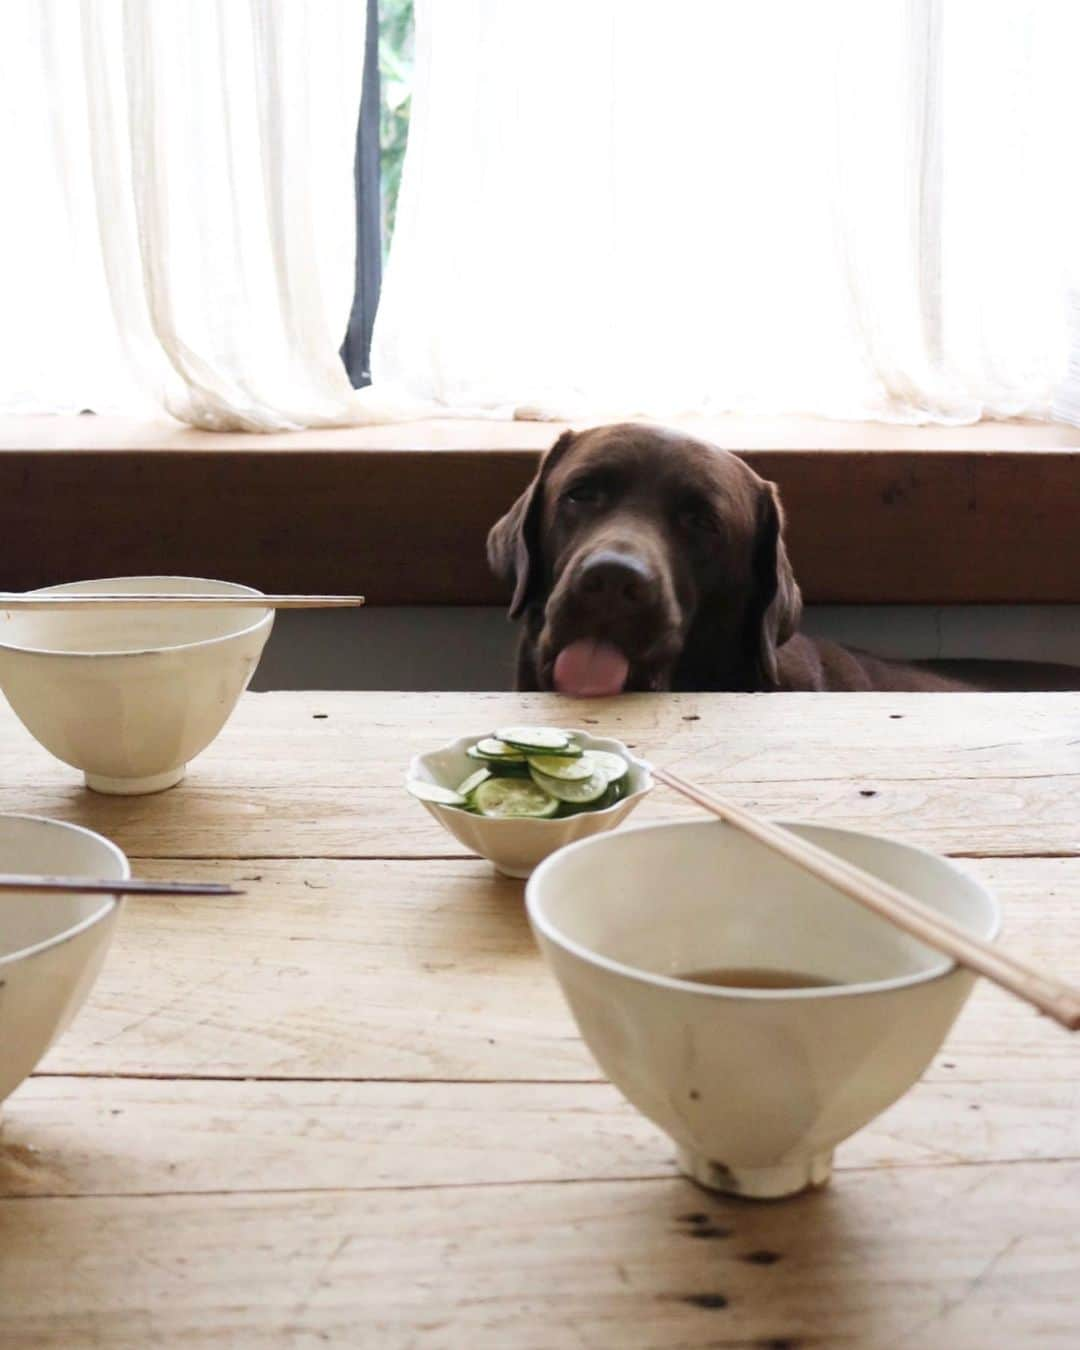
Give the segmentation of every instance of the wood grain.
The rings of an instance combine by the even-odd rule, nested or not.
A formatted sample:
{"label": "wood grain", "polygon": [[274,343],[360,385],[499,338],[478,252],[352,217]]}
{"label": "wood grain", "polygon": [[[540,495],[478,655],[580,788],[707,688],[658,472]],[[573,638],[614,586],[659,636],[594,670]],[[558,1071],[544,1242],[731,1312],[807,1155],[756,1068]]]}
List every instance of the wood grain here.
{"label": "wood grain", "polygon": [[[20,503],[3,517],[5,552],[0,587],[16,590],[98,576],[162,572],[223,577],[274,590],[364,591],[372,604],[494,604],[506,598],[487,570],[483,545],[488,529],[522,490],[562,425],[447,422],[281,436],[217,435],[103,418],[7,419],[0,427],[0,502]],[[909,429],[788,419],[720,419],[687,423],[687,429],[742,454],[759,473],[779,483],[789,518],[789,550],[806,599],[814,603],[1007,603],[1080,601],[1080,536],[1073,526],[1080,509],[1080,453],[1074,428],[998,424],[960,429]]]}
{"label": "wood grain", "polygon": [[1080,1165],[1068,1162],[867,1171],[844,1175],[827,1191],[773,1206],[722,1202],[679,1180],[450,1188],[387,1193],[353,1192],[207,1196],[126,1198],[0,1201],[0,1302],[8,1344],[22,1348],[94,1344],[143,1350],[148,1344],[251,1347],[376,1345],[387,1350],[507,1350],[620,1346],[633,1350],[842,1346],[879,1350],[926,1346],[984,1350],[989,1346],[1073,1350],[1080,1336],[1076,1202]]}
{"label": "wood grain", "polygon": [[[193,875],[241,882],[247,895],[229,900],[128,901],[110,954],[88,1007],[41,1065],[50,1072],[300,1078],[590,1081],[599,1075],[534,947],[521,902],[521,883],[495,877],[486,865],[471,861],[347,862],[307,861],[190,864]],[[1020,1082],[1076,1076],[1076,1050],[1066,1035],[1009,998],[981,987],[950,1038],[950,1078]],[[968,862],[1002,897],[1011,949],[1070,978],[1080,977],[1080,859]],[[167,864],[145,864],[150,876]]]}
{"label": "wood grain", "polygon": [[[410,759],[473,729],[480,735],[507,720],[555,721],[611,735],[766,815],[877,830],[936,850],[960,854],[1080,854],[1080,695],[786,695],[779,701],[754,695],[632,696],[615,701],[576,703],[551,696],[423,694],[421,706],[408,694],[247,694],[217,742],[193,763],[183,786],[157,796],[123,799],[87,793],[77,772],[53,760],[5,710],[0,708],[0,810],[36,812],[100,829],[135,857],[465,856],[464,851],[400,786]],[[693,816],[696,810],[659,788],[633,816],[634,823]]]}
{"label": "wood grain", "polygon": [[[297,1190],[390,1190],[422,1187],[667,1178],[676,1175],[672,1144],[606,1083],[488,1083],[211,1080],[43,1075],[27,1081],[4,1106],[0,1134],[0,1198],[291,1192]],[[1022,1080],[969,1078],[965,1054],[947,1047],[923,1081],[892,1108],[838,1149],[837,1170],[1080,1160],[1080,1086],[1067,1075]]]}
{"label": "wood grain", "polygon": [[[29,1079],[4,1106],[0,1136],[0,1197],[159,1194],[413,1188],[431,1185],[500,1184],[673,1175],[671,1143],[603,1082],[574,1084],[211,1080],[43,1076]],[[904,1144],[895,1144],[891,1156],[902,1154]],[[1061,1090],[1039,1094],[1042,1102]]]}
{"label": "wood grain", "polygon": [[[670,1144],[601,1080],[534,946],[516,883],[495,877],[485,862],[462,858],[399,786],[410,754],[508,720],[592,723],[762,809],[868,826],[955,851],[997,855],[962,861],[1001,896],[1009,948],[1070,978],[1080,977],[1080,696],[668,696],[576,705],[538,695],[251,695],[181,788],[148,799],[97,798],[0,711],[0,809],[38,810],[101,827],[134,855],[139,876],[177,875],[242,885],[243,897],[127,900],[113,947],[88,1003],[31,1080],[13,1094],[0,1114],[0,1347],[285,1347],[373,1345],[407,1350],[608,1350],[780,1350],[1029,1347],[1071,1350],[1080,1342],[1076,1273],[1080,1259],[1080,1091],[1075,1048],[1065,1034],[982,981],[922,1082],[840,1150],[831,1188],[777,1206],[721,1201],[674,1176]],[[637,819],[684,813],[657,791]]]}
{"label": "wood grain", "polygon": [[[204,857],[308,857],[323,851],[330,857],[378,858],[391,851],[405,857],[465,858],[468,853],[397,786],[381,790],[373,785],[351,791],[327,788],[300,789],[285,802],[273,788],[200,789],[190,780],[179,792],[130,806],[95,798],[76,788],[59,791],[0,789],[0,811],[27,811],[81,824],[109,835],[134,858],[171,858],[187,872],[189,860]],[[862,798],[858,785],[838,786],[833,780],[776,786],[723,784],[728,796],[765,815],[881,832],[932,850],[962,856],[1066,854],[1080,857],[1080,830],[1076,808],[1077,778],[1055,777],[1031,784],[913,783],[878,787],[875,798]],[[630,825],[704,817],[658,789],[633,814]],[[173,804],[182,794],[184,805],[182,818]],[[708,786],[722,784],[706,775],[701,781]]]}
{"label": "wood grain", "polygon": [[[815,694],[631,694],[608,700],[577,700],[549,694],[424,692],[299,692],[246,693],[217,741],[195,761],[192,778],[208,786],[294,788],[388,786],[391,773],[404,772],[410,757],[475,730],[479,736],[510,720],[549,721],[614,736],[684,772],[715,772],[734,782],[851,781],[946,779],[1027,779],[1080,772],[1080,694]],[[10,786],[72,786],[80,781],[76,772],[61,765],[39,746],[0,700],[0,780]]]}
{"label": "wood grain", "polygon": [[[193,876],[234,877],[246,896],[203,904],[155,900],[126,903],[116,939],[90,1003],[41,1066],[58,1072],[350,1078],[579,1079],[598,1076],[533,945],[521,902],[521,884],[496,877],[488,866],[469,861],[335,862],[308,860],[296,863],[190,864]],[[144,865],[149,876],[165,867],[160,862]]]}

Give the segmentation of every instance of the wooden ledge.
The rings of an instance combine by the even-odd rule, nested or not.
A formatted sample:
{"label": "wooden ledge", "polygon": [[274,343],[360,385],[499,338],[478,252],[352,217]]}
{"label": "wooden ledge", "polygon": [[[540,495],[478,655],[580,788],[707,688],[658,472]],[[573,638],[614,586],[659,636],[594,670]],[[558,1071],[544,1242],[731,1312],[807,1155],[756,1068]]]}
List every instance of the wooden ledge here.
{"label": "wooden ledge", "polygon": [[[83,577],[149,572],[222,576],[273,589],[363,590],[375,604],[493,604],[505,598],[488,575],[484,555],[485,532],[527,482],[542,451],[564,428],[556,423],[447,420],[263,436],[198,432],[171,422],[87,417],[0,418],[0,587],[18,589]],[[742,454],[757,471],[779,483],[789,518],[790,551],[806,597],[813,603],[1080,603],[1080,429],[1036,423],[986,423],[960,428],[899,427],[802,419],[726,419],[684,421],[686,429]]]}
{"label": "wooden ledge", "polygon": [[[157,421],[131,417],[85,416],[0,416],[0,451],[134,451],[259,453],[269,451],[356,453],[458,451],[479,454],[494,452],[536,452],[549,446],[570,424],[561,422],[484,420],[451,418],[369,426],[260,435],[199,431],[168,418]],[[724,448],[739,452],[783,452],[806,451],[849,453],[853,451],[958,452],[987,451],[1080,452],[1080,428],[1032,421],[982,422],[968,427],[906,426],[800,417],[764,418],[730,417],[679,419],[674,425]]]}

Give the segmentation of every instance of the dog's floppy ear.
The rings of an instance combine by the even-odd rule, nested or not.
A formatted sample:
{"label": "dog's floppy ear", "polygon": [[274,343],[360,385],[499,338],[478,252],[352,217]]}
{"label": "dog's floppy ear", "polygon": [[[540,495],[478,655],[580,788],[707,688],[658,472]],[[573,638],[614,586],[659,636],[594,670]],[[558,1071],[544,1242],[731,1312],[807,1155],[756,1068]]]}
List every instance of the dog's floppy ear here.
{"label": "dog's floppy ear", "polygon": [[576,437],[568,430],[562,434],[546,454],[534,478],[510,509],[490,530],[487,539],[487,554],[490,568],[501,581],[513,584],[514,590],[509,612],[510,619],[518,619],[537,591],[542,567],[539,534],[543,503],[543,484],[553,465],[568,449]]}
{"label": "dog's floppy ear", "polygon": [[767,482],[762,485],[758,503],[757,524],[753,562],[754,595],[747,614],[747,639],[750,656],[766,686],[775,686],[778,682],[777,648],[793,636],[798,628],[802,611],[802,599],[788,557],[783,538],[783,514],[775,484]]}

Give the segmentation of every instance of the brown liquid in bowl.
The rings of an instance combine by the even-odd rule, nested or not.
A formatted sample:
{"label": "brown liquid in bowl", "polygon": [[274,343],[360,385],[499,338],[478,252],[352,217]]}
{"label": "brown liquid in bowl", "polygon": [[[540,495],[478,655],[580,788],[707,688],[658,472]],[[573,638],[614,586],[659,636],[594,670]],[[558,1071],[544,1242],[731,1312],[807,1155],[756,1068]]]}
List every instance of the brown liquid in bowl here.
{"label": "brown liquid in bowl", "polygon": [[711,968],[676,974],[675,978],[704,985],[769,990],[837,987],[841,982],[815,975],[788,969],[745,967],[727,967],[723,968]]}

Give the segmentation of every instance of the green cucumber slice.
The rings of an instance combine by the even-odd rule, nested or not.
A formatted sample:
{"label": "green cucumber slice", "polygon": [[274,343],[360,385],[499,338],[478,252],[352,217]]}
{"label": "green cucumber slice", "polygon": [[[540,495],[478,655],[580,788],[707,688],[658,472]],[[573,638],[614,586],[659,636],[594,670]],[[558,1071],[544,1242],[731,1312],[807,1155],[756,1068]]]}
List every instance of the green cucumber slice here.
{"label": "green cucumber slice", "polygon": [[504,742],[497,738],[488,737],[481,740],[470,747],[466,752],[470,758],[487,761],[523,761],[525,757],[521,750]]}
{"label": "green cucumber slice", "polygon": [[619,782],[608,785],[604,793],[599,799],[592,802],[577,804],[564,801],[560,804],[559,817],[571,816],[580,814],[601,812],[615,805],[623,796]]}
{"label": "green cucumber slice", "polygon": [[582,781],[591,777],[598,770],[592,762],[591,753],[587,752],[575,757],[527,754],[527,760],[530,768],[549,777],[565,781]]}
{"label": "green cucumber slice", "polygon": [[588,779],[581,781],[569,781],[547,776],[530,767],[530,771],[533,781],[546,792],[562,801],[577,804],[595,803],[602,797],[608,788],[608,781],[602,773],[594,773]]}
{"label": "green cucumber slice", "polygon": [[492,777],[478,787],[473,794],[473,803],[483,816],[502,818],[547,818],[554,816],[559,806],[559,800],[534,782],[528,779]]}
{"label": "green cucumber slice", "polygon": [[527,760],[523,758],[519,760],[503,759],[492,759],[484,762],[494,776],[507,777],[511,776],[529,778],[529,768]]}
{"label": "green cucumber slice", "polygon": [[468,798],[480,784],[492,777],[492,770],[485,766],[478,769],[459,784],[457,791],[464,798]]}
{"label": "green cucumber slice", "polygon": [[412,779],[407,779],[406,788],[415,797],[424,801],[452,807],[463,807],[467,805],[466,798],[457,791],[424,780]]}
{"label": "green cucumber slice", "polygon": [[496,738],[520,750],[541,753],[562,753],[568,750],[573,754],[571,737],[565,732],[557,728],[537,726],[518,725],[502,728],[495,733]]}
{"label": "green cucumber slice", "polygon": [[560,758],[580,758],[585,752],[582,747],[571,739],[567,741],[565,745],[554,750],[546,748],[540,749],[525,746],[519,747],[526,756],[543,755],[548,755]]}
{"label": "green cucumber slice", "polygon": [[596,771],[604,773],[609,783],[615,782],[623,778],[629,770],[629,764],[622,756],[612,752],[599,750],[591,750],[587,752]]}

